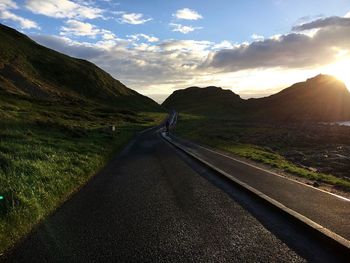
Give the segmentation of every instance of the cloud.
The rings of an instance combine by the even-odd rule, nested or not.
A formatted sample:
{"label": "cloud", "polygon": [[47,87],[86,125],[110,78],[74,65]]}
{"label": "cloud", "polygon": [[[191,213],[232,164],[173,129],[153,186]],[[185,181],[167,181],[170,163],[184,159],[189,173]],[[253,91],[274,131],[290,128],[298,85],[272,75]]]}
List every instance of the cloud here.
{"label": "cloud", "polygon": [[316,29],[324,28],[329,27],[350,27],[350,18],[340,17],[333,16],[335,17],[330,17],[318,19],[314,21],[306,23],[296,26],[294,26],[292,30],[295,31],[300,31]]}
{"label": "cloud", "polygon": [[10,20],[15,22],[19,24],[19,26],[23,29],[29,29],[33,28],[36,29],[40,29],[39,25],[34,21],[20,16],[13,13],[14,12],[8,11],[11,9],[18,9],[17,5],[14,1],[10,0],[0,0],[0,18],[4,20]]}
{"label": "cloud", "polygon": [[225,49],[230,49],[234,47],[234,45],[230,42],[226,40],[223,41],[219,43],[214,45],[212,49],[218,50]]}
{"label": "cloud", "polygon": [[27,0],[25,7],[29,10],[34,13],[56,18],[66,18],[73,19],[71,18],[80,19],[93,19],[97,18],[102,17],[103,10],[99,8],[85,4],[81,4],[81,1],[75,2],[68,0]]}
{"label": "cloud", "polygon": [[108,40],[116,38],[116,36],[110,31],[103,29],[101,29],[94,25],[86,22],[82,22],[77,20],[69,20],[65,22],[65,26],[61,27],[61,30],[60,35],[67,36],[82,36],[94,38],[98,35],[102,35],[103,39]]}
{"label": "cloud", "polygon": [[184,33],[182,34],[187,34],[196,30],[201,29],[203,28],[201,27],[195,27],[182,25],[182,24],[170,23],[169,25],[174,28],[173,29],[172,31],[177,32]]}
{"label": "cloud", "polygon": [[73,41],[66,37],[54,36],[43,36],[31,35],[32,38],[42,44],[56,50],[78,58],[86,59],[96,64],[130,87],[142,92],[164,93],[161,87],[187,87],[188,81],[199,76],[206,72],[197,72],[195,68],[199,64],[207,57],[210,47],[213,43],[206,41],[184,40],[169,40],[158,43],[152,43],[148,44],[144,43],[137,45],[127,40],[116,40],[112,42],[104,41],[99,41],[95,43],[89,43]]}
{"label": "cloud", "polygon": [[6,20],[11,20],[20,24],[18,25],[23,29],[29,29],[33,28],[36,29],[40,29],[40,28],[37,23],[33,21],[19,16],[9,11],[5,11],[0,11],[0,18]]}
{"label": "cloud", "polygon": [[95,45],[90,44],[86,43],[82,43],[72,40],[67,37],[61,36],[34,35],[30,35],[31,38],[38,43],[55,50],[62,53],[72,56],[89,60],[93,60],[93,58],[101,56],[103,54],[103,50],[95,47]]}
{"label": "cloud", "polygon": [[113,33],[107,30],[103,30],[102,33],[102,38],[105,40],[112,40],[116,38],[116,35]]}
{"label": "cloud", "polygon": [[144,39],[149,42],[157,42],[159,41],[159,37],[158,39],[157,37],[144,34],[140,33],[142,34],[136,34],[127,36],[134,40],[139,41],[140,39]]}
{"label": "cloud", "polygon": [[65,22],[66,26],[61,27],[61,31],[60,34],[63,35],[69,35],[82,36],[95,37],[100,32],[98,28],[90,23],[86,23],[75,20],[69,20]]}
{"label": "cloud", "polygon": [[174,16],[178,19],[191,20],[196,20],[204,18],[196,11],[188,8],[183,8],[185,9],[176,10],[178,11],[174,14],[172,15]]}
{"label": "cloud", "polygon": [[173,51],[177,50],[178,51],[193,51],[195,52],[209,50],[210,48],[214,43],[209,41],[205,41],[187,40],[175,40],[171,39],[173,40],[166,40],[159,44],[159,47],[166,51]]}
{"label": "cloud", "polygon": [[350,27],[342,20],[332,18],[326,22],[317,20],[300,27],[299,29],[310,29],[316,27],[320,29],[311,36],[303,33],[290,33],[285,35],[275,36],[261,41],[257,41],[250,43],[245,43],[238,45],[233,48],[210,53],[205,63],[201,66],[224,71],[237,71],[246,69],[267,68],[279,67],[286,68],[298,68],[313,67],[327,64],[334,61],[339,50],[350,50]]}
{"label": "cloud", "polygon": [[325,18],[325,15],[321,14],[316,14],[318,15],[310,15],[301,17],[297,20],[297,24],[302,24],[312,21],[323,18]]}
{"label": "cloud", "polygon": [[132,24],[134,25],[143,24],[147,22],[152,20],[152,18],[149,18],[145,19],[143,14],[139,13],[123,13],[121,17],[121,23]]}
{"label": "cloud", "polygon": [[269,95],[269,92],[262,94],[260,89],[272,88],[276,90],[319,73],[323,67],[333,62],[340,53],[350,54],[350,26],[328,26],[319,28],[313,36],[307,35],[304,31],[272,36],[259,41],[236,43],[225,41],[218,43],[208,41],[186,40],[173,40],[143,41],[154,37],[144,34],[135,34],[123,39],[104,37],[103,30],[96,27],[91,28],[98,30],[95,43],[85,42],[69,39],[69,35],[55,36],[31,36],[35,40],[49,47],[72,56],[89,60],[105,70],[131,88],[148,95],[160,97],[176,88],[183,88],[195,85],[200,86],[217,85],[227,88],[235,87],[235,90],[248,97],[256,95]]}
{"label": "cloud", "polygon": [[10,0],[0,0],[0,10],[15,9],[19,8],[18,7],[16,3],[14,1]]}
{"label": "cloud", "polygon": [[264,36],[259,35],[255,33],[251,35],[251,38],[254,40],[264,40]]}

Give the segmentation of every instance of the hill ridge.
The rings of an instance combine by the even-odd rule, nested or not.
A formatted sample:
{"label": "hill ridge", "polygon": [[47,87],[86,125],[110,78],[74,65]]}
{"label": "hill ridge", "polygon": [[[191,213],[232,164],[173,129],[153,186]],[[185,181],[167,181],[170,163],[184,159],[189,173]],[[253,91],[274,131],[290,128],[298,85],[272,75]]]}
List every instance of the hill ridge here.
{"label": "hill ridge", "polygon": [[[337,121],[350,119],[350,93],[343,82],[330,75],[320,74],[302,82],[298,82],[279,92],[266,97],[260,98],[243,99],[238,95],[231,91],[216,87],[213,89],[209,87],[196,89],[196,96],[193,95],[193,87],[188,88],[175,91],[164,101],[162,105],[167,108],[175,108],[184,112],[200,114],[209,114],[213,111],[213,115],[220,113],[224,115],[232,114],[241,119],[270,121]],[[219,100],[206,100],[205,94],[209,91],[217,93],[213,95],[217,98],[226,98]],[[193,107],[197,104],[202,104],[202,106]],[[187,96],[184,102],[180,100]],[[235,95],[225,96],[231,93]]]}
{"label": "hill ridge", "polygon": [[[227,107],[236,108],[240,106],[241,99],[239,95],[236,94],[230,90],[222,89],[221,87],[211,86],[205,88],[201,88],[193,86],[186,89],[178,90],[174,91],[162,104],[165,108],[175,108],[180,111],[192,108],[191,112],[194,113],[198,112],[202,112],[206,114],[215,114]],[[177,102],[182,101],[179,103]]]}
{"label": "hill ridge", "polygon": [[145,110],[160,110],[160,106],[153,100],[127,87],[118,80],[114,79],[111,75],[89,61],[68,56],[38,44],[27,36],[7,26],[0,24],[0,90],[8,94],[15,94],[45,100],[88,101],[106,104],[113,106]]}

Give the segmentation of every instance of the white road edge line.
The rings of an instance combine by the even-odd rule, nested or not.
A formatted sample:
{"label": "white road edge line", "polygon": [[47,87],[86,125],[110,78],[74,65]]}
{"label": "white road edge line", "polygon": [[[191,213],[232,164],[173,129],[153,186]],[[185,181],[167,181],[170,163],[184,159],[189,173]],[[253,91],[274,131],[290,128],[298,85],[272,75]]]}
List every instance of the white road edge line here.
{"label": "white road edge line", "polygon": [[246,165],[257,169],[268,173],[285,179],[292,181],[305,186],[313,189],[336,197],[343,200],[350,202],[350,199],[347,198],[334,193],[332,193],[322,189],[316,188],[312,186],[307,184],[288,177],[280,175],[271,171],[265,169],[252,164],[246,162],[235,158],[224,154],[205,147],[201,145],[195,144],[198,147],[216,154],[227,158],[232,160]]}
{"label": "white road edge line", "polygon": [[290,215],[312,228],[335,241],[346,248],[350,249],[350,241],[328,229],[297,212],[287,207],[281,203],[274,199],[264,194],[258,190],[239,180],[234,177],[211,164],[199,157],[195,154],[189,151],[184,147],[178,143],[175,142],[163,133],[160,135],[167,141],[180,149],[192,157],[198,160],[212,169],[223,175],[236,183],[249,191],[263,199],[274,206],[282,210],[286,213]]}

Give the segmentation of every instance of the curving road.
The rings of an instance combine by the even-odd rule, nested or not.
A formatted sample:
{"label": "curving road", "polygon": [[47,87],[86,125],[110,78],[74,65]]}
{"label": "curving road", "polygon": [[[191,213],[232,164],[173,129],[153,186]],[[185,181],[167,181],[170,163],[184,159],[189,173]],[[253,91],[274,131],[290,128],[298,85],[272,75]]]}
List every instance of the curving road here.
{"label": "curving road", "polygon": [[7,257],[6,262],[194,262],[303,262],[307,261],[324,262],[337,261],[336,257],[315,241],[305,235],[303,231],[270,209],[266,208],[225,180],[221,179],[162,140],[155,128],[140,135],[132,142],[80,191],[68,201],[40,226]]}

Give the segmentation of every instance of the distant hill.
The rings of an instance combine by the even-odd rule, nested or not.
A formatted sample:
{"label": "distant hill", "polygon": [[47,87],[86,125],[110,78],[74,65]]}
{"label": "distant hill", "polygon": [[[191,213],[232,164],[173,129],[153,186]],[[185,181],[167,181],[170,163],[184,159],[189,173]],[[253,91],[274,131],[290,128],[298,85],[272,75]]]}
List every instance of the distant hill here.
{"label": "distant hill", "polygon": [[311,78],[304,82],[297,83],[288,88],[285,89],[278,93],[265,98],[255,99],[251,99],[247,101],[246,109],[250,112],[251,115],[258,118],[285,121],[306,121],[310,120],[315,121],[327,121],[350,120],[350,94],[344,83],[329,75],[318,75],[317,77]]}
{"label": "distant hill", "polygon": [[165,108],[170,109],[174,108],[178,111],[200,114],[216,114],[221,113],[227,111],[233,112],[233,111],[237,112],[240,108],[243,101],[240,96],[234,93],[230,90],[225,90],[219,87],[210,86],[205,88],[193,87],[185,89],[179,90],[174,91],[162,104]]}
{"label": "distant hill", "polygon": [[0,90],[8,94],[17,94],[29,97],[45,100],[84,101],[89,101],[96,102],[118,107],[136,110],[159,110],[160,106],[155,102],[149,98],[140,94],[135,91],[128,88],[110,75],[92,63],[85,60],[73,58],[42,46],[36,43],[26,36],[11,28],[0,24]]}
{"label": "distant hill", "polygon": [[192,87],[187,89],[176,91],[165,100],[163,106],[167,108],[174,108],[181,112],[185,112],[201,114],[208,114],[208,112],[225,115],[232,112],[239,114],[244,118],[250,120],[275,121],[327,121],[350,120],[350,94],[344,83],[329,75],[319,75],[304,82],[297,83],[287,88],[276,94],[264,98],[244,100],[229,90],[223,90],[219,88],[205,88],[201,89]]}

